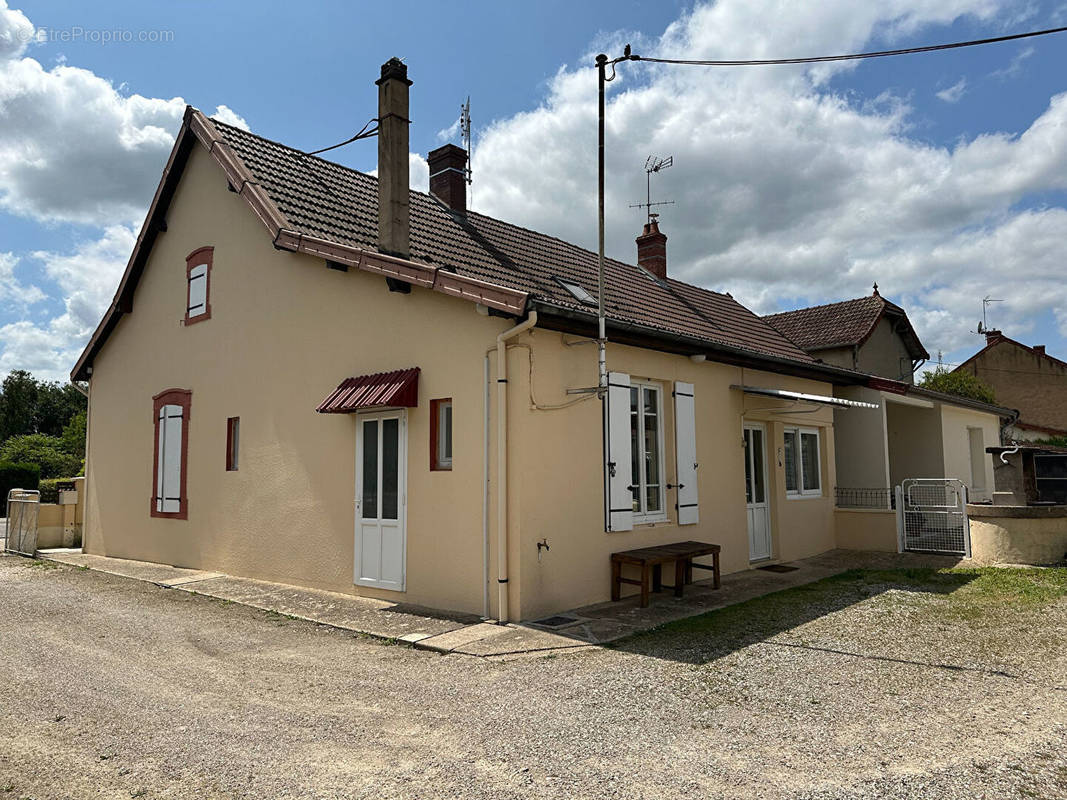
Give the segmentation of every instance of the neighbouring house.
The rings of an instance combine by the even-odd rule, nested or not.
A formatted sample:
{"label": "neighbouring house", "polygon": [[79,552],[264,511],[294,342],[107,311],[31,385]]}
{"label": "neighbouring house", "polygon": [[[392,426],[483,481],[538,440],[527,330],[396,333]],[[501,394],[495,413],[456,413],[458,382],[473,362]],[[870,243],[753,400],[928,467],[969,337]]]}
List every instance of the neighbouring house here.
{"label": "neighbouring house", "polygon": [[652,221],[637,239],[637,265],[608,260],[606,267],[608,389],[597,393],[597,255],[574,245],[466,209],[465,152],[450,144],[429,153],[430,193],[408,190],[408,81],[406,67],[395,59],[383,64],[379,85],[377,179],[213,120],[189,108],[114,300],[71,373],[90,384],[84,547],[92,553],[193,567],[512,620],[530,619],[610,598],[609,557],[615,551],[692,539],[719,543],[724,573],[813,555],[838,546],[834,497],[838,415],[877,443],[872,460],[882,459],[881,406],[837,396],[851,387],[870,390],[871,376],[818,361],[729,296],[669,278],[664,235]]}
{"label": "neighbouring house", "polygon": [[1028,441],[1067,436],[1067,362],[1049,355],[1043,345],[1028,346],[1006,336],[999,330],[986,331],[986,345],[953,371],[971,373],[992,389],[998,402],[1020,409],[1019,419],[1013,424],[1013,438],[1023,441]]}
{"label": "neighbouring house", "polygon": [[911,384],[916,369],[930,357],[920,341],[903,308],[883,298],[875,285],[871,296],[767,315],[763,319],[813,357],[824,362]]}
{"label": "neighbouring house", "polygon": [[[815,358],[875,375],[866,385],[836,386],[834,394],[839,397],[879,405],[875,415],[835,414],[837,506],[851,513],[839,514],[838,537],[843,546],[891,550],[896,548],[896,521],[892,513],[895,489],[907,478],[958,478],[967,486],[971,501],[989,501],[993,491],[993,464],[985,448],[1002,443],[1002,429],[1018,416],[1012,409],[928,390],[914,385],[913,373],[929,356],[902,307],[882,298],[876,285],[871,296],[774,314],[762,318]],[[875,513],[851,514],[852,510]]]}

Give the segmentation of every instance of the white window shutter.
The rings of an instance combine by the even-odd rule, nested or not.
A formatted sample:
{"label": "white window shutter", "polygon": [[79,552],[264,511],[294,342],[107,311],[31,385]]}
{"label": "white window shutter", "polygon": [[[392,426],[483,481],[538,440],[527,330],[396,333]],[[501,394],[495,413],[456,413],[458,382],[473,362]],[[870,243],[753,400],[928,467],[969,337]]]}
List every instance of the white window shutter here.
{"label": "white window shutter", "polygon": [[188,305],[188,316],[193,317],[206,313],[207,309],[207,288],[208,276],[206,263],[192,268],[189,274]]}
{"label": "white window shutter", "polygon": [[163,513],[178,513],[181,509],[181,452],[183,415],[183,407],[175,405],[168,405],[163,408],[164,417],[161,421],[161,430],[162,448],[160,454],[161,475],[159,507]]}
{"label": "white window shutter", "polygon": [[624,531],[633,529],[633,494],[630,487],[632,482],[630,411],[630,393],[631,383],[629,374],[612,372],[608,377],[608,389],[606,407],[606,428],[607,448],[605,469],[606,497],[607,504],[606,517],[608,531]]}
{"label": "white window shutter", "polygon": [[694,391],[694,385],[677,381],[674,385],[676,439],[676,470],[678,525],[693,524],[699,522]]}

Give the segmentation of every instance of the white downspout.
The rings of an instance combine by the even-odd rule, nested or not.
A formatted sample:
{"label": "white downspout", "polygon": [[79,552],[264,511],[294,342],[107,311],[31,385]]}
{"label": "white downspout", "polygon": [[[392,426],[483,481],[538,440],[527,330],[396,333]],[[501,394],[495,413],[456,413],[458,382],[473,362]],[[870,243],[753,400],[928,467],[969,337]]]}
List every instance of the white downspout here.
{"label": "white downspout", "polygon": [[482,520],[483,536],[483,618],[489,618],[490,614],[490,544],[489,521],[490,488],[489,475],[490,439],[490,402],[491,396],[489,379],[490,371],[490,359],[487,353],[484,358],[483,373],[483,405],[484,409],[483,432],[483,498]]}
{"label": "white downspout", "polygon": [[509,620],[508,597],[508,529],[507,438],[507,364],[506,341],[537,325],[537,311],[531,311],[524,321],[497,336],[497,491],[497,503],[498,620],[505,623]]}

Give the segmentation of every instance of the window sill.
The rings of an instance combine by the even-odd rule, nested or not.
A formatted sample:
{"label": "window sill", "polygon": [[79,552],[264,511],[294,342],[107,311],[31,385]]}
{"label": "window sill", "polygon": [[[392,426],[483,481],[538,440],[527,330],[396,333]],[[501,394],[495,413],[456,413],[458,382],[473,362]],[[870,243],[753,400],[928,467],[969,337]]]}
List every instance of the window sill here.
{"label": "window sill", "polygon": [[633,528],[649,528],[670,526],[674,524],[667,516],[661,517],[647,517],[639,519],[635,518],[633,521]]}
{"label": "window sill", "polygon": [[788,500],[811,500],[824,498],[824,495],[820,492],[818,493],[810,493],[806,494],[796,493],[787,493],[786,498]]}

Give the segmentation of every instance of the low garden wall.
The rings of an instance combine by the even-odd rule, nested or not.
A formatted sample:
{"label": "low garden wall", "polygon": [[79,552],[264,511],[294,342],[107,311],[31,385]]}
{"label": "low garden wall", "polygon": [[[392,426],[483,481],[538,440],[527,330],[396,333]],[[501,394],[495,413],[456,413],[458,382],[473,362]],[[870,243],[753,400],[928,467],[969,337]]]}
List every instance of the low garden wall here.
{"label": "low garden wall", "polygon": [[894,511],[882,509],[857,509],[835,508],[834,515],[837,548],[891,552],[898,552],[898,539],[896,515]]}
{"label": "low garden wall", "polygon": [[972,557],[975,562],[983,564],[1005,563],[1043,565],[1067,562],[1067,505],[1045,506],[1006,506],[969,504],[967,508],[970,524]]}

